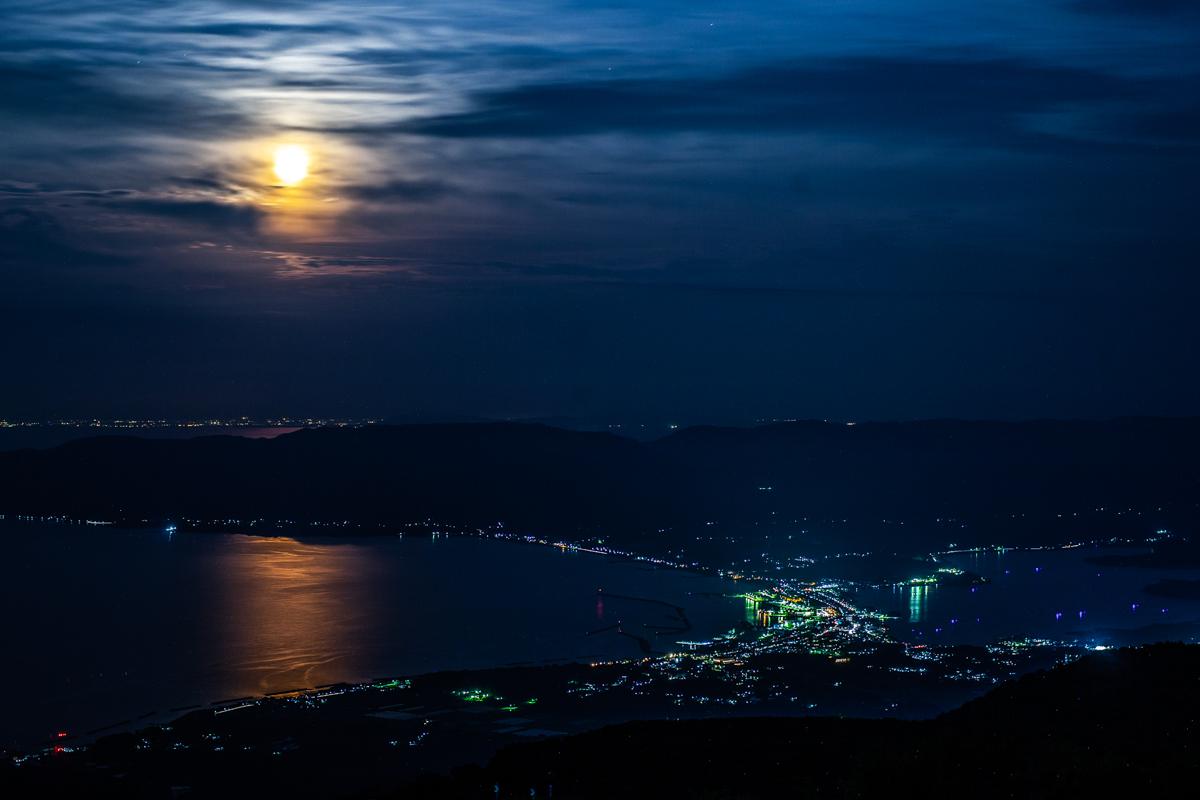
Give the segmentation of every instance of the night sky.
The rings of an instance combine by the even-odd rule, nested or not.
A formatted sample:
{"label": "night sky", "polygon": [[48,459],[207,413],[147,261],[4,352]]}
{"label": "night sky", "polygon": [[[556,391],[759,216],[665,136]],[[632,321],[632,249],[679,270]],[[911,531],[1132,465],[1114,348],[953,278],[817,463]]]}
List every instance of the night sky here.
{"label": "night sky", "polygon": [[[1075,417],[1196,413],[1200,406],[1200,257],[1200,3],[1189,0],[756,0],[320,2],[0,0],[0,417],[281,414],[613,418],[715,423],[763,418]],[[307,178],[283,187],[271,162],[280,145],[303,147],[312,160]]]}

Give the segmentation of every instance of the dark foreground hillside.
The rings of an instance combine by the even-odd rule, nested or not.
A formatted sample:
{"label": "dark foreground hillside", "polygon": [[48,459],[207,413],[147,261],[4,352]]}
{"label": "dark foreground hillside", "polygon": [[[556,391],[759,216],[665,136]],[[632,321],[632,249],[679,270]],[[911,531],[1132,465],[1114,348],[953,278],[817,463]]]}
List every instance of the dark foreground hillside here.
{"label": "dark foreground hillside", "polygon": [[[20,756],[0,758],[0,797],[144,798],[376,798],[384,800],[447,798],[618,798],[939,797],[1110,797],[1137,792],[1148,797],[1168,797],[1200,778],[1200,646],[1162,644],[1137,649],[1103,652],[1016,680],[937,718],[920,720],[790,716],[734,717],[631,723],[591,729],[608,719],[662,719],[680,709],[665,702],[634,705],[614,694],[589,704],[563,691],[583,678],[606,683],[623,672],[617,664],[599,671],[583,665],[418,676],[410,686],[387,685],[316,701],[283,699],[233,708],[236,714],[199,708],[165,726],[116,733],[77,750],[72,738],[24,764]],[[823,657],[803,656],[806,691],[844,693],[885,692],[902,706],[946,687],[945,681],[879,669],[889,660],[838,665]],[[511,699],[541,694],[536,710],[509,711],[460,700],[450,689],[485,685]],[[519,734],[502,734],[496,725],[531,728],[548,737],[527,744]],[[591,732],[556,736],[541,727]],[[583,717],[578,728],[568,719],[570,707]]]}
{"label": "dark foreground hillside", "polygon": [[462,771],[452,779],[430,780],[395,797],[496,797],[515,798],[611,798],[644,797],[730,798],[827,797],[1053,797],[1190,797],[1200,776],[1200,646],[1158,645],[1091,655],[1068,666],[1026,676],[937,719],[926,721],[774,718],[630,723],[576,736],[516,746],[501,752],[486,769]]}
{"label": "dark foreground hillside", "polygon": [[216,436],[183,441],[110,438],[83,440],[47,450],[0,453],[0,513],[150,522],[196,520],[198,526],[295,532],[307,522],[337,523],[339,531],[380,531],[423,519],[466,526],[506,525],[509,529],[557,537],[601,536],[612,542],[647,550],[737,539],[804,540],[805,548],[872,549],[887,545],[916,552],[953,543],[1035,544],[1119,535],[1144,536],[1162,526],[1187,534],[1196,527],[1200,494],[1200,419],[1126,419],[1090,422],[933,422],[844,424],[801,422],[750,428],[691,428],[652,442],[524,424],[421,425],[305,430],[266,441]]}

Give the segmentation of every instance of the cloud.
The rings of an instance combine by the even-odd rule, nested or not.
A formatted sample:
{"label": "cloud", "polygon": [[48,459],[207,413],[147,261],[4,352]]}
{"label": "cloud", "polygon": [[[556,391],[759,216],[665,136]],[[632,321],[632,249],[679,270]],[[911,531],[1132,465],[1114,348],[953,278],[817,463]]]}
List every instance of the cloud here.
{"label": "cloud", "polygon": [[[108,267],[129,263],[124,257],[94,249],[73,240],[73,233],[63,226],[57,217],[41,209],[19,206],[0,209],[0,270],[8,271],[7,291],[19,290],[22,285],[40,287],[54,281],[53,273],[87,267]],[[16,283],[11,282],[18,272],[20,276]]]}
{"label": "cloud", "polygon": [[166,84],[151,92],[129,81],[117,81],[100,73],[61,62],[47,62],[30,64],[0,64],[0,119],[11,125],[86,125],[88,130],[164,130],[172,133],[229,131],[248,128],[248,119],[228,106],[207,100],[203,95],[173,91]]}
{"label": "cloud", "polygon": [[54,217],[44,212],[21,207],[0,210],[0,230],[8,236],[43,237],[47,235],[55,235],[61,232],[61,227]]}
{"label": "cloud", "polygon": [[276,264],[275,274],[281,278],[309,280],[327,278],[377,278],[391,275],[418,279],[427,277],[426,265],[399,257],[385,257],[361,255],[329,255],[284,251],[261,251],[257,254],[264,257]]}
{"label": "cloud", "polygon": [[1094,71],[1003,58],[885,58],[880,57],[780,63],[713,77],[654,78],[533,84],[475,94],[464,112],[418,118],[397,126],[405,132],[444,138],[542,138],[617,132],[647,134],[699,131],[734,133],[853,132],[872,138],[923,137],[1005,146],[1032,146],[1051,137],[1034,129],[1027,120],[1034,115],[1127,101],[1143,90],[1137,82]]}
{"label": "cloud", "polygon": [[108,115],[114,117],[148,118],[152,111],[150,105],[140,99],[124,94],[97,82],[89,72],[61,63],[47,63],[28,66],[0,64],[0,113],[7,117],[26,118],[32,116],[54,118]]}
{"label": "cloud", "polygon": [[529,44],[493,43],[483,47],[441,46],[437,48],[360,47],[339,52],[339,57],[350,64],[369,68],[378,75],[413,77],[431,72],[468,71],[491,68],[507,71],[528,72],[562,67],[572,69],[591,63],[610,62],[625,55],[619,48],[558,48]]}
{"label": "cloud", "polygon": [[135,190],[121,188],[99,189],[89,187],[49,185],[40,183],[9,181],[0,181],[0,197],[21,198],[43,202],[47,201],[58,202],[74,199],[108,199],[132,196],[136,194]]}
{"label": "cloud", "polygon": [[1183,13],[1200,12],[1200,4],[1195,0],[1073,0],[1069,6],[1080,12],[1094,14],[1110,14],[1151,17],[1168,17]]}
{"label": "cloud", "polygon": [[130,200],[123,200],[113,205],[118,208],[220,229],[247,230],[254,229],[263,217],[263,210],[250,205],[204,200],[189,200],[158,198],[139,198]]}
{"label": "cloud", "polygon": [[429,203],[438,200],[457,191],[456,187],[442,181],[427,179],[397,179],[381,184],[357,186],[347,190],[346,194],[356,199],[373,202]]}
{"label": "cloud", "polygon": [[1200,103],[1191,106],[1144,113],[1128,121],[1131,134],[1140,137],[1187,147],[1200,147]]}
{"label": "cloud", "polygon": [[159,25],[132,26],[136,30],[153,33],[188,35],[199,35],[230,38],[252,38],[269,34],[337,35],[354,33],[358,28],[350,24],[333,22],[309,23],[253,22],[239,21],[237,22],[210,22],[197,24]]}

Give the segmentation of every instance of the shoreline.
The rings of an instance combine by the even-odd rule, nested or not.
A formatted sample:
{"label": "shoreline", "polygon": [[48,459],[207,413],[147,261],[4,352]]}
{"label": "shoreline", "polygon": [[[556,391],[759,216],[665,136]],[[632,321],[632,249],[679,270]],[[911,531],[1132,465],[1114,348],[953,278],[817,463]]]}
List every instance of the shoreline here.
{"label": "shoreline", "polygon": [[[751,584],[767,581],[756,576],[733,575],[714,568],[680,563],[611,548],[596,547],[503,531],[451,531],[423,529],[398,533],[380,533],[362,537],[372,539],[382,536],[415,536],[419,538],[462,537],[538,546],[603,556],[612,560],[649,564],[655,569],[677,569],[710,577],[714,576]],[[303,696],[321,691],[323,687],[297,687],[248,697],[210,701],[189,706],[179,706],[163,712],[154,711],[99,727],[92,727],[87,733],[63,738],[71,744],[84,744],[109,735],[151,724],[169,723],[187,713],[248,701],[256,703],[281,695]],[[532,663],[526,662],[490,665],[467,669],[451,668],[403,675],[404,679],[421,678],[436,675],[509,669],[535,669],[550,666],[570,664],[582,665],[589,662],[574,658],[555,658]],[[284,538],[300,542],[318,539],[324,544],[349,543],[348,537],[316,534],[311,536],[290,536],[258,531],[187,528],[177,532],[199,534],[218,533],[257,537]],[[14,518],[10,515],[0,515],[0,521],[34,524],[54,524],[72,527],[87,526],[87,522],[59,517],[43,518]],[[1036,547],[976,548],[942,552],[943,555],[995,550],[1008,551],[1069,550],[1079,548],[1080,543],[1058,547]],[[335,685],[355,688],[370,686],[371,682],[348,682]],[[1093,543],[1097,545],[1125,546],[1129,543],[1105,541]],[[132,530],[154,530],[159,526],[146,524]],[[639,657],[618,658],[612,663],[626,663]],[[853,587],[856,582],[839,580],[833,583]],[[117,527],[112,524],[99,527]]]}
{"label": "shoreline", "polygon": [[[301,697],[320,692],[329,685],[360,689],[381,681],[363,678],[316,686],[298,686],[235,698],[203,698],[163,710],[157,709],[111,722],[96,722],[81,733],[74,733],[74,726],[65,725],[68,736],[37,739],[20,734],[12,737],[11,746],[3,749],[6,754],[38,752],[39,748],[60,746],[85,746],[107,736],[139,729],[148,725],[167,725],[191,713],[228,707],[232,710],[241,703],[255,704],[283,696]],[[45,527],[82,532],[89,527],[97,527],[99,535],[122,533],[151,534],[158,532],[171,536],[182,534],[240,536],[261,539],[284,539],[300,543],[318,543],[323,545],[352,544],[357,537],[315,534],[294,536],[255,531],[188,528],[167,532],[155,523],[126,527],[113,521],[75,520],[62,517],[31,517],[22,515],[0,514],[0,525],[12,524],[12,529],[27,527],[32,530]],[[360,538],[373,541],[414,536],[423,540],[442,537],[502,542],[506,545],[524,545],[602,557],[609,563],[633,562],[650,564],[654,570],[678,570],[710,578],[719,577],[716,573],[629,553],[602,550],[515,534],[502,533],[422,530],[398,533],[381,533]],[[662,654],[642,646],[641,653],[613,658],[601,653],[576,657],[560,656],[466,666],[450,665],[433,669],[406,673],[385,680],[413,679],[452,674],[513,669],[536,669],[568,665],[586,666],[592,663],[619,663]],[[737,597],[733,592],[705,592],[707,596]],[[677,604],[655,600],[677,610]]]}

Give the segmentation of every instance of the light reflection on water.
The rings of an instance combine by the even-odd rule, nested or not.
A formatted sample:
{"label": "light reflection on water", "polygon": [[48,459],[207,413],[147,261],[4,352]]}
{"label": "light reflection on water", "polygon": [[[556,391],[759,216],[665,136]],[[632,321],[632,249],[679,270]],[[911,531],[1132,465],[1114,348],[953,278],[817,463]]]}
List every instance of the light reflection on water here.
{"label": "light reflection on water", "polygon": [[[640,656],[639,642],[617,632],[614,621],[648,639],[656,650],[669,650],[677,639],[705,638],[735,626],[745,613],[735,585],[716,578],[544,548],[466,538],[318,540],[191,534],[0,523],[7,558],[0,559],[0,599],[11,613],[0,680],[21,690],[10,697],[0,722],[0,746],[35,731],[37,739],[54,729],[77,731],[180,706],[331,683],[457,668],[477,668],[558,660]],[[693,628],[682,633],[673,606],[683,606]]]}
{"label": "light reflection on water", "polygon": [[1200,600],[1156,598],[1144,592],[1145,586],[1163,578],[1200,578],[1200,571],[1101,567],[1087,562],[1089,556],[1118,552],[1110,549],[1082,548],[1066,550],[987,552],[943,556],[943,563],[983,575],[989,582],[978,586],[942,585],[920,585],[859,592],[859,603],[879,608],[894,616],[890,628],[896,637],[906,641],[983,644],[1007,637],[1038,637],[1095,641],[1152,641],[1190,635],[1187,628],[1174,627],[1200,623]]}
{"label": "light reflection on water", "polygon": [[375,570],[368,548],[354,544],[335,546],[308,544],[289,539],[240,537],[216,555],[215,578],[220,585],[217,595],[225,608],[217,619],[223,660],[240,676],[238,683],[248,693],[263,693],[288,688],[319,685],[346,673],[353,637],[365,627],[363,616],[371,605],[365,593]]}
{"label": "light reflection on water", "polygon": [[918,623],[923,620],[925,605],[930,587],[926,584],[909,586],[909,623]]}

